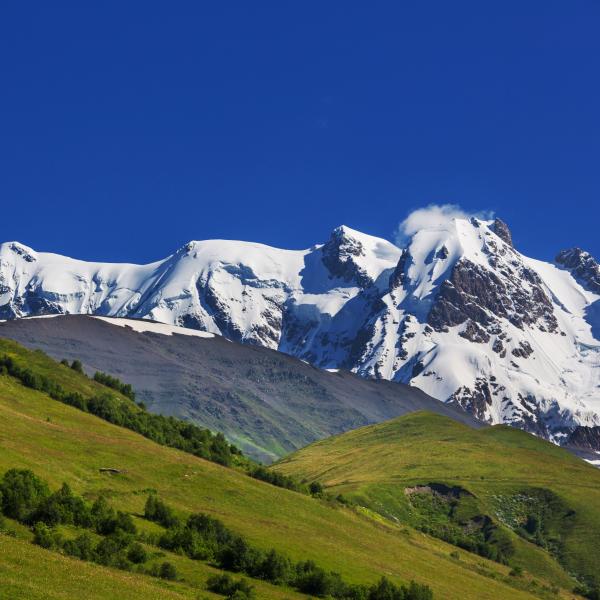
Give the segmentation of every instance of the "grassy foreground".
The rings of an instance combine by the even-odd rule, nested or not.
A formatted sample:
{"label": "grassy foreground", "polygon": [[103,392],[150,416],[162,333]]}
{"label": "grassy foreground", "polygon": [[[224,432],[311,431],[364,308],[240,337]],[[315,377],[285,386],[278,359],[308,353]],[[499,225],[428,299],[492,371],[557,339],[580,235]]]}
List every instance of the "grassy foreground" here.
{"label": "grassy foreground", "polygon": [[[330,493],[340,493],[391,520],[412,523],[424,498],[411,492],[431,484],[460,487],[469,503],[482,513],[490,516],[511,535],[515,550],[514,562],[530,572],[542,574],[559,585],[567,585],[570,573],[593,579],[600,571],[600,558],[596,550],[600,545],[600,471],[562,449],[517,429],[501,426],[475,430],[441,416],[422,412],[409,415],[380,424],[366,427],[315,443],[280,461],[273,468],[279,472],[321,482]],[[538,541],[545,542],[550,552],[512,532],[537,525],[525,522],[528,511],[543,515],[546,522],[544,530],[537,533]],[[551,553],[558,558],[563,568],[552,558]]]}
{"label": "grassy foreground", "polygon": [[[454,547],[407,527],[400,527],[370,513],[358,511],[276,487],[249,477],[242,473],[156,443],[49,398],[44,394],[24,387],[12,378],[0,375],[0,473],[13,467],[31,469],[57,489],[64,480],[78,493],[91,500],[104,493],[115,508],[140,516],[149,490],[157,491],[160,497],[182,513],[205,512],[216,517],[261,549],[275,548],[295,560],[312,559],[325,568],[337,571],[349,582],[374,583],[382,574],[402,584],[412,579],[432,587],[436,599],[573,598],[567,591],[550,592],[550,580],[509,577],[510,568],[464,552],[459,559],[451,556]],[[0,591],[7,597],[37,598],[47,588],[49,597],[72,598],[111,598],[112,586],[124,580],[122,598],[172,597],[178,597],[204,597],[203,583],[214,569],[208,565],[181,557],[173,557],[185,583],[168,583],[83,563],[29,545],[26,541],[1,536]],[[40,353],[33,353],[0,340],[0,349],[27,360],[28,367],[53,372],[58,365]],[[76,388],[97,385],[65,367],[58,367],[62,386]],[[259,598],[300,598],[292,591],[256,582]],[[44,573],[52,573],[58,582],[55,596],[51,595],[52,586],[44,584]],[[107,474],[99,470],[107,467],[121,470],[120,474]]]}

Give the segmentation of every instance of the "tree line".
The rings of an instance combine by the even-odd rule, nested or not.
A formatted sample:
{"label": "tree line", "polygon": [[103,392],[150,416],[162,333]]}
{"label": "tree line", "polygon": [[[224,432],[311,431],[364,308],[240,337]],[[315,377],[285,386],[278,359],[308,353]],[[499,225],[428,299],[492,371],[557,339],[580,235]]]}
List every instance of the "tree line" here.
{"label": "tree line", "polygon": [[[17,378],[23,385],[32,389],[44,392],[54,399],[99,417],[113,424],[130,429],[157,443],[184,451],[205,459],[227,466],[232,464],[235,456],[242,456],[241,451],[233,445],[228,443],[223,435],[171,417],[149,413],[142,407],[132,402],[124,401],[109,393],[100,393],[91,397],[85,397],[77,392],[68,392],[57,382],[48,376],[37,373],[26,367],[21,367],[10,355],[2,355],[0,359],[0,374],[5,373]],[[118,382],[122,386],[128,385]],[[79,371],[76,365],[74,370]]]}
{"label": "tree line", "polygon": [[[23,469],[11,469],[5,473],[0,481],[0,514],[31,527],[34,543],[44,548],[60,552],[79,559],[124,570],[131,570],[167,579],[174,579],[178,576],[175,567],[169,562],[144,566],[149,556],[143,545],[136,540],[137,529],[130,515],[114,509],[102,495],[90,505],[83,498],[73,493],[66,482],[56,492],[51,492],[47,483],[35,475],[32,471]],[[55,529],[59,525],[70,525],[85,530],[74,538],[66,538]]]}
{"label": "tree line", "polygon": [[[274,549],[265,552],[253,546],[243,537],[229,530],[220,520],[203,513],[192,514],[185,520],[178,518],[173,510],[154,495],[149,495],[144,512],[145,518],[164,527],[165,531],[157,540],[158,545],[164,549],[185,555],[194,560],[209,561],[225,571],[240,573],[278,585],[285,585],[296,589],[300,592],[319,597],[329,597],[340,600],[431,600],[434,596],[428,586],[412,582],[408,585],[397,585],[385,578],[370,586],[346,583],[339,574],[324,569],[311,560],[293,562],[284,554]],[[222,579],[213,581],[215,591],[222,589],[232,594],[231,579]]]}

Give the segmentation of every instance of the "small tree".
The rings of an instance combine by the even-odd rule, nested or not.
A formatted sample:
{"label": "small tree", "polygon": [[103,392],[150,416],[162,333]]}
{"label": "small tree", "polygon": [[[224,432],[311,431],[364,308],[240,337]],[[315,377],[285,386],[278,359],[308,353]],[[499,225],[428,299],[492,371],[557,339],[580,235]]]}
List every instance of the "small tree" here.
{"label": "small tree", "polygon": [[132,544],[128,552],[127,556],[130,561],[136,564],[140,564],[146,562],[148,556],[146,551],[142,545],[136,542],[137,543]]}
{"label": "small tree", "polygon": [[71,369],[81,374],[83,374],[83,367],[81,361],[77,360],[73,360],[71,364]]}
{"label": "small tree", "polygon": [[47,484],[29,470],[11,469],[5,473],[0,483],[0,495],[2,499],[2,510],[6,516],[24,522],[29,520],[29,519],[39,506],[50,494]]}
{"label": "small tree", "polygon": [[319,497],[323,495],[323,488],[322,484],[316,481],[311,483],[309,487],[309,491],[312,496]]}
{"label": "small tree", "polygon": [[55,549],[61,546],[61,538],[59,534],[45,524],[40,522],[39,522],[34,525],[33,531],[34,535],[34,543],[46,549]]}
{"label": "small tree", "polygon": [[170,580],[175,580],[177,577],[177,571],[174,565],[168,562],[163,562],[160,567],[159,573],[159,577],[163,579]]}

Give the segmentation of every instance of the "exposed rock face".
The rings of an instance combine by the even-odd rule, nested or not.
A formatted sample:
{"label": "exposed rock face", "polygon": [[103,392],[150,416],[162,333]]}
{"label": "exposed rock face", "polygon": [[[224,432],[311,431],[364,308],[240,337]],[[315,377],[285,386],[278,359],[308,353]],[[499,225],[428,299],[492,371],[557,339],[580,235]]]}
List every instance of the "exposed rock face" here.
{"label": "exposed rock face", "polygon": [[572,446],[576,448],[600,452],[600,426],[591,427],[581,426],[577,426],[569,436],[567,441],[567,445]]}
{"label": "exposed rock face", "polygon": [[573,249],[564,250],[559,253],[555,259],[558,264],[571,271],[574,277],[580,281],[591,291],[600,294],[600,266],[596,260],[588,253],[578,248],[571,248]]}
{"label": "exposed rock face", "polygon": [[508,226],[500,218],[496,218],[491,226],[491,230],[507,244],[511,247],[513,247],[512,235]]}
{"label": "exposed rock face", "polygon": [[[463,259],[456,263],[449,279],[442,284],[436,301],[428,317],[428,323],[438,331],[463,323],[469,319],[485,327],[495,324],[501,318],[506,319],[522,330],[525,325],[534,325],[543,330],[556,331],[557,323],[550,300],[542,288],[540,278],[532,269],[519,265],[509,266],[499,274]],[[526,288],[523,281],[529,284]]]}
{"label": "exposed rock face", "polygon": [[338,227],[333,231],[329,240],[322,248],[322,260],[331,274],[347,282],[357,282],[361,287],[366,287],[373,283],[369,276],[356,262],[356,258],[365,256],[364,247],[360,241],[348,235],[345,227]]}
{"label": "exposed rock face", "polygon": [[457,404],[480,420],[484,421],[488,420],[487,416],[489,409],[492,405],[492,394],[488,382],[483,378],[477,378],[473,390],[466,386],[460,388],[453,393],[450,399],[451,402]]}

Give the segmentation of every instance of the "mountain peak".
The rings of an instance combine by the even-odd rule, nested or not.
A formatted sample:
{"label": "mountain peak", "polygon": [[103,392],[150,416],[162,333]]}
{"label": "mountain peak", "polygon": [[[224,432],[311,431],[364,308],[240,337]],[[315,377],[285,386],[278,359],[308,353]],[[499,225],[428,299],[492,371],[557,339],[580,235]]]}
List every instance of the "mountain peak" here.
{"label": "mountain peak", "polygon": [[507,224],[499,218],[496,218],[492,224],[490,228],[497,236],[510,246],[514,247],[510,230]]}
{"label": "mountain peak", "polygon": [[33,262],[37,260],[37,253],[31,248],[19,242],[13,241],[11,242],[7,242],[0,245],[0,254],[4,254],[8,252],[19,257],[27,262]]}

